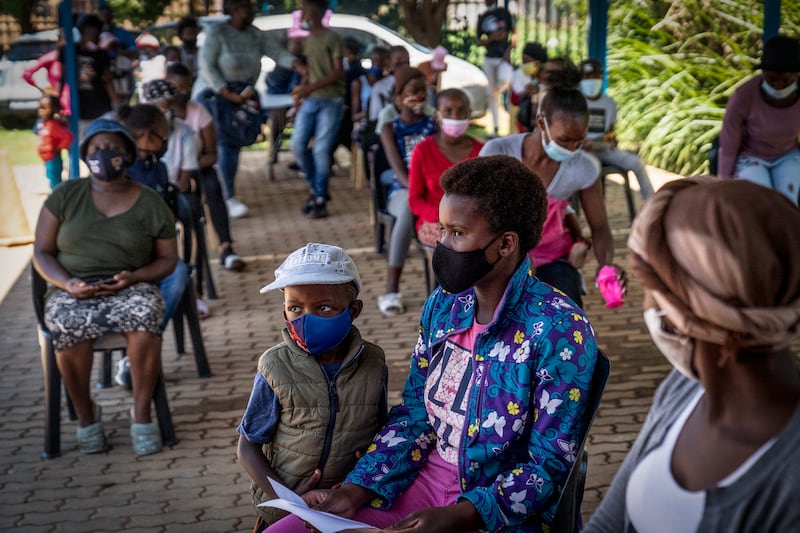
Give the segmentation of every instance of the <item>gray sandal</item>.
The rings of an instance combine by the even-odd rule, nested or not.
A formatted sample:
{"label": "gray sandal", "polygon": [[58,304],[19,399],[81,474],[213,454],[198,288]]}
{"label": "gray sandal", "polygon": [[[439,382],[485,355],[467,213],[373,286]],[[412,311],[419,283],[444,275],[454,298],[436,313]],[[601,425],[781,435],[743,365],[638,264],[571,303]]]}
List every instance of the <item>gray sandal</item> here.
{"label": "gray sandal", "polygon": [[131,435],[132,447],[135,454],[140,455],[147,455],[159,452],[162,448],[162,443],[160,430],[157,422],[145,423],[134,423],[131,424]]}
{"label": "gray sandal", "polygon": [[95,423],[85,427],[78,427],[76,430],[76,435],[80,451],[85,454],[93,454],[107,451],[110,447],[105,436],[101,419],[101,409],[99,405],[96,405]]}

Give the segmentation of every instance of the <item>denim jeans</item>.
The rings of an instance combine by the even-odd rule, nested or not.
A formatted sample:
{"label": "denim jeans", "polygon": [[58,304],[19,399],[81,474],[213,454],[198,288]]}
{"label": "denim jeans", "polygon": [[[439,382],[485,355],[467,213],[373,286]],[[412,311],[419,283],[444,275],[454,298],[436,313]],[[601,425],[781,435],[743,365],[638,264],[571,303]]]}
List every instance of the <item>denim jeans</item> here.
{"label": "denim jeans", "polygon": [[[321,98],[307,97],[301,105],[295,116],[293,130],[290,143],[291,152],[305,174],[307,181],[315,196],[328,199],[328,184],[330,176],[331,156],[331,148],[337,137],[344,105],[343,98]],[[313,149],[308,147],[312,136],[314,140]]]}
{"label": "denim jeans", "polygon": [[165,310],[162,325],[162,330],[165,329],[180,303],[183,293],[189,282],[189,268],[183,261],[179,259],[173,272],[159,282],[159,289],[165,304]]}
{"label": "denim jeans", "polygon": [[224,188],[225,200],[235,196],[235,189],[234,185],[239,162],[239,157],[241,148],[230,144],[220,138],[218,140],[218,156],[217,167],[219,174],[222,178]]}
{"label": "denim jeans", "polygon": [[566,260],[560,259],[544,265],[537,266],[536,273],[536,277],[540,280],[562,291],[576,303],[580,307],[582,307],[582,286],[580,274],[576,268],[569,264]]}
{"label": "denim jeans", "polygon": [[781,193],[791,200],[796,206],[798,202],[798,189],[800,189],[800,150],[796,149],[771,162],[751,156],[739,156],[737,160],[735,176],[773,189]]}

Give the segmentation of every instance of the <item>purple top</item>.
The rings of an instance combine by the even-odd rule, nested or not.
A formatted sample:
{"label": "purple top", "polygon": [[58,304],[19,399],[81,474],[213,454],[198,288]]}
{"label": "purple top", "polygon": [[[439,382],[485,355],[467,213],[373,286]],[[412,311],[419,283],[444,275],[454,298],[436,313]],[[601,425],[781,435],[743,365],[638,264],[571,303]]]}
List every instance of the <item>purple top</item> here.
{"label": "purple top", "polygon": [[736,161],[739,156],[746,155],[769,161],[778,159],[797,147],[800,134],[800,97],[792,106],[781,108],[768,105],[759,90],[764,77],[759,74],[738,88],[728,102],[724,117],[720,140],[718,176],[729,178],[734,176]]}

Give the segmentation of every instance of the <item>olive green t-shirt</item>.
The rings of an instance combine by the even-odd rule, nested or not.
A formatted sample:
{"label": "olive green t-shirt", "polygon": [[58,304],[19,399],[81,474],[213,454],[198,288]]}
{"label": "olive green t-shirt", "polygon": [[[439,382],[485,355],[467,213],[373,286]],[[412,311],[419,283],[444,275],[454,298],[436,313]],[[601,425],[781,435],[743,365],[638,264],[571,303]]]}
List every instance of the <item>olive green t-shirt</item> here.
{"label": "olive green t-shirt", "polygon": [[[344,48],[342,39],[336,32],[328,29],[318,34],[310,33],[304,42],[304,53],[306,57],[310,83],[314,83],[328,75],[333,69],[333,58],[342,58],[344,54]],[[345,82],[344,77],[331,84],[312,92],[311,96],[315,98],[331,98],[344,97],[345,89]]]}
{"label": "olive green t-shirt", "polygon": [[175,221],[169,208],[156,192],[141,185],[140,196],[130,209],[118,215],[107,217],[97,210],[92,199],[90,178],[65,181],[56,188],[44,203],[45,208],[60,221],[57,237],[57,260],[70,275],[86,281],[93,281],[114,275],[123,270],[133,271],[152,262],[156,239],[176,238]]}

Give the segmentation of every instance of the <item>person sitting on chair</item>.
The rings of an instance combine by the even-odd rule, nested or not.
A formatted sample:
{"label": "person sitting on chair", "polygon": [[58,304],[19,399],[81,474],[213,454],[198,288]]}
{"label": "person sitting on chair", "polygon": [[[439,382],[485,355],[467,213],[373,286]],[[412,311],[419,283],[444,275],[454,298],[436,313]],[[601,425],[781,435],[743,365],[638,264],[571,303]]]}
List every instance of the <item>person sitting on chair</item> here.
{"label": "person sitting on chair", "polygon": [[408,249],[414,235],[414,221],[409,207],[408,196],[408,171],[415,146],[432,134],[436,128],[432,117],[424,114],[426,85],[423,73],[416,68],[402,67],[395,74],[395,104],[400,111],[400,115],[389,123],[383,125],[381,132],[381,144],[387,161],[391,168],[383,172],[380,178],[381,184],[389,187],[386,199],[386,209],[395,219],[391,233],[387,260],[386,281],[386,292],[378,298],[378,307],[384,316],[392,316],[404,312],[404,307],[399,289],[401,275]]}
{"label": "person sitting on chair", "polygon": [[800,148],[798,141],[800,130],[800,40],[784,36],[776,36],[765,43],[761,61],[758,67],[762,72],[737,88],[728,102],[723,120],[720,140],[718,170],[720,177],[745,179],[779,191],[797,205],[800,186]]}
{"label": "person sitting on chair", "polygon": [[164,303],[156,283],[174,270],[177,258],[174,217],[157,193],[129,179],[126,170],[136,156],[136,143],[126,127],[114,121],[102,117],[91,124],[80,146],[80,154],[90,171],[90,178],[63,182],[46,200],[38,218],[33,258],[36,269],[52,287],[45,303],[45,323],[52,335],[58,367],[78,418],[77,440],[82,453],[98,453],[108,449],[98,406],[90,398],[90,384],[93,341],[109,333],[121,333],[126,339],[134,385],[131,432],[133,451],[141,456],[161,450],[161,434],[157,423],[151,421],[151,402],[161,365],[161,338]]}
{"label": "person sitting on chair", "polygon": [[586,98],[590,116],[588,133],[582,148],[597,157],[603,165],[615,166],[626,172],[633,171],[639,184],[642,198],[646,201],[653,193],[653,188],[644,164],[640,157],[632,152],[617,148],[615,132],[617,109],[615,100],[610,96],[602,92],[604,71],[602,63],[595,59],[586,59],[580,65],[582,79],[580,83],[580,89]]}
{"label": "person sitting on chair", "polygon": [[411,212],[414,216],[417,239],[427,248],[434,248],[441,235],[439,220],[439,204],[444,193],[439,182],[442,173],[460,161],[478,156],[483,143],[468,135],[470,108],[468,96],[461,89],[451,88],[437,94],[435,118],[437,125],[437,132],[420,142],[414,149],[408,174],[408,201]]}
{"label": "person sitting on chair", "polygon": [[631,269],[645,288],[644,321],[656,347],[674,368],[658,388],[643,427],[585,532],[658,531],[791,531],[800,524],[800,476],[800,362],[790,346],[800,332],[800,210],[775,191],[743,180],[730,181],[703,176],[670,182],[652,196],[632,225],[629,241]]}

